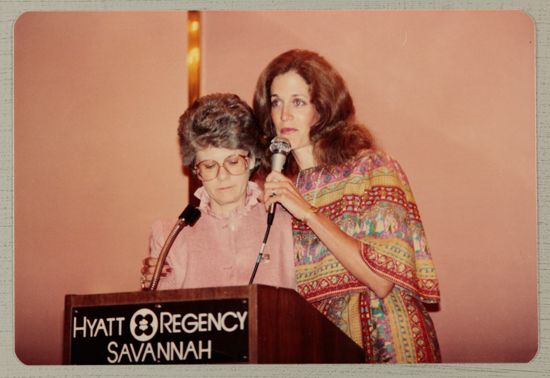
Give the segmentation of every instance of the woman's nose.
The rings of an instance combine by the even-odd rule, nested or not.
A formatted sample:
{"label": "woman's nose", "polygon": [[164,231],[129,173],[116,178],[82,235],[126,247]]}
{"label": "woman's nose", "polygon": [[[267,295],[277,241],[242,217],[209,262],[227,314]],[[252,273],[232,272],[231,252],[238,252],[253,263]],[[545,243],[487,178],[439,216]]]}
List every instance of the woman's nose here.
{"label": "woman's nose", "polygon": [[280,117],[282,121],[286,121],[291,119],[292,117],[292,113],[288,106],[287,107],[286,105],[282,107]]}
{"label": "woman's nose", "polygon": [[218,179],[223,180],[230,175],[228,171],[223,164],[221,165],[220,165],[217,177]]}

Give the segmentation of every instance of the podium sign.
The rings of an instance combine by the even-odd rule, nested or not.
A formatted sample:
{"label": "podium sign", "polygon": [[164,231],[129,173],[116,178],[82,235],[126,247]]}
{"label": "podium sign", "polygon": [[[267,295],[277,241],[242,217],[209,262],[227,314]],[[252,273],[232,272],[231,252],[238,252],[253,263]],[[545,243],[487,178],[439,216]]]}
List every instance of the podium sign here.
{"label": "podium sign", "polygon": [[78,295],[66,295],[63,360],[65,364],[128,364],[275,363],[352,363],[365,361],[364,351],[352,340],[294,290],[258,285],[240,286]]}
{"label": "podium sign", "polygon": [[71,341],[71,364],[95,364],[208,363],[231,363],[248,361],[248,299],[220,299],[218,300],[186,301],[97,306],[87,306],[73,307],[71,315],[70,333]]}

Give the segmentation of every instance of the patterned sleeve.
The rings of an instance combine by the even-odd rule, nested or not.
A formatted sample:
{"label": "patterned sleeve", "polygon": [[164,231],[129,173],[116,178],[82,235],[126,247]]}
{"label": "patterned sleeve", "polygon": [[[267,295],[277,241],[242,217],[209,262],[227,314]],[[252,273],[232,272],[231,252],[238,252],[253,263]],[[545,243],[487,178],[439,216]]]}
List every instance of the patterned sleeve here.
{"label": "patterned sleeve", "polygon": [[[160,221],[156,221],[151,227],[150,240],[150,244],[149,253],[151,257],[158,257],[164,244],[169,232],[165,232],[165,225]],[[170,254],[169,254],[167,258],[166,263],[172,268],[172,272],[168,273],[166,277],[161,277],[158,284],[157,288],[158,290],[171,289],[181,288],[181,286],[178,282],[177,272],[174,272],[174,269]]]}
{"label": "patterned sleeve", "polygon": [[396,286],[409,292],[420,300],[427,303],[434,303],[439,301],[439,285],[434,266],[428,246],[425,233],[415,201],[406,176],[398,162],[386,155],[378,155],[376,159],[369,160],[369,166],[363,169],[364,188],[361,207],[361,215],[357,222],[357,233],[363,241],[361,252],[363,258],[371,269],[393,282]]}

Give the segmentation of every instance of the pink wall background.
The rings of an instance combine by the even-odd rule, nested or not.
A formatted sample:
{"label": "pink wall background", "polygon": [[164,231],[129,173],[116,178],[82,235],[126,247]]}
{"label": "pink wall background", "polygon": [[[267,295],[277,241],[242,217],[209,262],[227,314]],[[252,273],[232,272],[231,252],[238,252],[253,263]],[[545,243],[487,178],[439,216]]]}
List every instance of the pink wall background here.
{"label": "pink wall background", "polygon": [[[203,12],[203,44],[202,93],[233,91],[250,102],[257,75],[270,59],[289,48],[309,48],[324,54],[344,76],[354,97],[359,118],[372,129],[382,146],[401,162],[410,179],[422,215],[441,282],[442,301],[439,311],[433,312],[445,362],[472,362],[529,361],[537,351],[537,314],[534,25],[526,14],[512,11],[454,12],[395,11],[237,12]],[[175,217],[187,201],[187,181],[180,171],[175,133],[178,117],[186,107],[186,12],[120,12],[112,13],[25,13],[15,24],[15,340],[17,357],[28,364],[57,364],[61,362],[63,295],[138,290],[140,260],[147,251],[148,226],[156,218]]]}
{"label": "pink wall background", "polygon": [[62,330],[64,295],[138,290],[140,261],[147,254],[149,226],[155,218],[177,217],[187,202],[187,179],[181,174],[176,134],[178,119],[187,106],[186,50],[187,12],[113,12],[109,13],[24,13],[17,21],[15,28],[14,96],[15,106],[14,148],[15,212],[15,343],[17,356],[27,364],[59,364],[62,360]]}

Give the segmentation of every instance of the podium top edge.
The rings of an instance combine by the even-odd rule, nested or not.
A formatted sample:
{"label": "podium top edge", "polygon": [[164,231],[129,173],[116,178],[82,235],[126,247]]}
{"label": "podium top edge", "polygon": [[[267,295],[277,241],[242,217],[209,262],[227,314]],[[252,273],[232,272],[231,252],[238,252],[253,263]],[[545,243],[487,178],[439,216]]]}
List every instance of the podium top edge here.
{"label": "podium top edge", "polygon": [[199,300],[227,299],[231,298],[240,299],[250,299],[264,293],[279,291],[287,291],[299,295],[294,290],[280,287],[276,287],[265,285],[256,284],[252,285],[232,286],[182,289],[147,291],[121,292],[115,293],[83,294],[67,294],[65,297],[66,306],[88,306],[122,304],[129,304],[139,302],[147,303],[152,302],[188,301]]}

